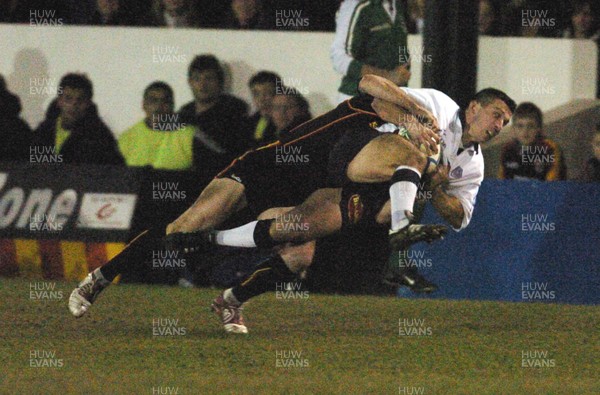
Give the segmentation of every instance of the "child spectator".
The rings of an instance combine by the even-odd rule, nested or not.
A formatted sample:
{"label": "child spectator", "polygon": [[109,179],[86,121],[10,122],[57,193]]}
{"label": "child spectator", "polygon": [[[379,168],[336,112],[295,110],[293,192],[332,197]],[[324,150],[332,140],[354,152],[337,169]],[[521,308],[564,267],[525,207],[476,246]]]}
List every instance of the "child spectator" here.
{"label": "child spectator", "polygon": [[535,104],[528,102],[523,102],[515,110],[512,120],[516,138],[505,144],[502,149],[498,179],[535,179],[543,181],[566,180],[566,167],[560,147],[553,141],[545,137],[543,131],[543,116],[541,111]]}
{"label": "child spectator", "polygon": [[272,72],[266,71],[260,71],[253,76],[249,82],[249,87],[251,91],[253,103],[257,111],[249,118],[249,124],[254,142],[258,146],[275,139],[275,128],[271,120],[271,115],[273,100],[276,94],[277,85],[282,81],[280,76]]}

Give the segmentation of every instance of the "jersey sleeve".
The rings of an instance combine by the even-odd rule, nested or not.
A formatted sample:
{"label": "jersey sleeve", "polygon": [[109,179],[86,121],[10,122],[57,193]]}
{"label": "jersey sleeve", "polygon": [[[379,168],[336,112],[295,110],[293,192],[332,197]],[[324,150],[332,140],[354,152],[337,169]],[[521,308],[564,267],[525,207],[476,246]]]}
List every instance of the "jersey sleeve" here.
{"label": "jersey sleeve", "polygon": [[451,129],[458,118],[457,115],[460,109],[458,105],[448,96],[442,92],[434,89],[425,89],[401,88],[411,97],[435,116],[441,130]]}
{"label": "jersey sleeve", "polygon": [[464,212],[463,220],[460,228],[453,230],[459,231],[467,227],[471,221],[478,192],[484,177],[483,166],[483,158],[479,152],[479,158],[475,164],[473,162],[471,171],[463,176],[458,182],[451,182],[448,187],[447,194],[456,197],[462,205]]}

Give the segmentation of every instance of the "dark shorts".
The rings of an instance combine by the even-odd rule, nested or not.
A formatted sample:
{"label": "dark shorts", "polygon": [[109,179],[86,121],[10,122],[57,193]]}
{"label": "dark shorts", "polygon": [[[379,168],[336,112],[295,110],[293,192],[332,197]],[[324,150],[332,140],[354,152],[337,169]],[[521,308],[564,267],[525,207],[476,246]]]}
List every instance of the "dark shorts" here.
{"label": "dark shorts", "polygon": [[342,217],[342,229],[358,227],[367,228],[386,228],[389,226],[376,223],[376,217],[389,198],[389,183],[375,183],[369,184],[347,183],[342,189],[340,205],[340,210]]}
{"label": "dark shorts", "polygon": [[[357,153],[357,146],[350,141],[364,134],[370,136],[368,140],[372,139],[373,133],[378,134],[373,128],[373,122],[383,123],[370,108],[370,98],[358,97],[341,104],[335,109],[309,121],[295,128],[279,140],[271,144],[248,152],[236,160],[216,177],[221,178],[226,177],[244,184],[246,198],[250,210],[257,215],[268,208],[277,207],[295,206],[301,203],[313,192],[321,188],[341,187],[343,178],[340,174],[354,155],[349,156],[347,147],[352,147],[352,151]],[[355,137],[343,138],[347,134]],[[337,147],[343,141],[344,147]],[[361,137],[361,142],[367,141]]]}

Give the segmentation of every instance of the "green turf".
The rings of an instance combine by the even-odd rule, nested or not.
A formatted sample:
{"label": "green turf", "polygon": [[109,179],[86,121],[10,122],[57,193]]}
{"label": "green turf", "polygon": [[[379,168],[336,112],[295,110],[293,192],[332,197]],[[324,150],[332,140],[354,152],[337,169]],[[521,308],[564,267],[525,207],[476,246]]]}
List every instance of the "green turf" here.
{"label": "green turf", "polygon": [[[245,310],[250,335],[226,335],[208,307],[217,290],[134,285],[113,286],[102,295],[87,316],[75,320],[67,310],[66,303],[74,283],[56,282],[56,291],[62,291],[62,300],[31,300],[29,279],[0,279],[0,393],[15,394],[150,394],[154,393],[203,394],[580,394],[600,393],[599,345],[600,311],[598,307],[543,304],[418,300],[373,297],[309,295],[307,299],[280,300],[273,294],[266,294],[250,302]],[[422,336],[400,336],[399,323],[401,319],[420,320],[416,329]],[[155,330],[181,333],[170,336],[153,336],[154,319],[178,320],[177,325]],[[523,367],[522,351],[540,351],[548,354],[528,359],[525,363],[552,365],[543,367]],[[62,367],[31,367],[35,364],[62,364]]]}

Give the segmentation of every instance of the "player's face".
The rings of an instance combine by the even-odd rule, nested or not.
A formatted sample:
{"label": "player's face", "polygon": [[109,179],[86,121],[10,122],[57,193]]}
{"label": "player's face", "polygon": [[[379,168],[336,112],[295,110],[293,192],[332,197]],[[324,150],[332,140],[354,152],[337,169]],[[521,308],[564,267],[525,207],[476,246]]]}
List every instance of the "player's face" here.
{"label": "player's face", "polygon": [[275,88],[274,84],[266,82],[267,83],[257,83],[252,86],[251,90],[253,102],[255,106],[262,116],[270,116],[274,95],[275,97]]}
{"label": "player's face", "polygon": [[65,128],[70,128],[82,119],[84,118],[91,105],[91,99],[86,96],[84,90],[80,89],[76,89],[69,87],[65,87],[57,102],[59,108],[62,121],[62,126]]}
{"label": "player's face", "polygon": [[162,114],[166,114],[173,113],[174,109],[172,101],[167,92],[163,89],[154,89],[149,91],[144,99],[143,104],[143,108],[146,115],[146,120],[152,121],[153,117],[156,117]]}
{"label": "player's face", "polygon": [[300,110],[291,96],[287,95],[274,95],[271,116],[272,121],[277,131],[286,130],[290,124],[291,125],[295,118],[300,116]]}
{"label": "player's face", "polygon": [[592,142],[592,146],[594,155],[596,159],[600,160],[600,132],[597,132],[594,136]]}
{"label": "player's face", "polygon": [[194,97],[196,101],[203,102],[209,102],[214,100],[221,94],[221,88],[217,71],[213,70],[205,70],[201,71],[193,71],[188,81]]}
{"label": "player's face", "polygon": [[518,141],[523,145],[528,145],[534,142],[536,137],[541,130],[535,119],[528,117],[516,117],[513,121],[513,125]]}
{"label": "player's face", "polygon": [[464,133],[463,142],[483,143],[488,141],[500,133],[502,129],[509,121],[512,113],[506,104],[501,99],[496,99],[486,105],[483,105],[475,101],[471,102],[466,112],[466,120],[468,128]]}

